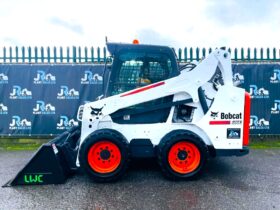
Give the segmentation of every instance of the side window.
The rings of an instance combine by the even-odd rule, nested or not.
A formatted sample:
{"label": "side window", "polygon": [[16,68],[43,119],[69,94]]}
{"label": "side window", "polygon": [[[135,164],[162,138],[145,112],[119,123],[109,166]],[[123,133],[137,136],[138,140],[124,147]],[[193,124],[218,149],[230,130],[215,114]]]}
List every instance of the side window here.
{"label": "side window", "polygon": [[159,61],[151,61],[149,62],[150,72],[150,77],[153,83],[156,82],[163,80],[164,80],[170,77],[171,69],[171,61],[169,60],[163,60],[166,62],[159,62],[162,60],[157,60]]}
{"label": "side window", "polygon": [[140,72],[143,65],[143,62],[141,61],[129,60],[128,61],[124,61],[121,63],[120,64],[120,68],[119,73],[115,79],[115,81],[113,85],[112,95],[115,95],[124,92],[134,89],[138,86],[138,81]]}
{"label": "side window", "polygon": [[171,61],[167,55],[163,54],[150,53],[138,52],[128,52],[121,54],[118,58],[117,64],[115,69],[116,73],[114,77],[112,87],[112,91],[111,95],[115,95],[124,92],[140,87],[145,86],[150,84],[170,78],[172,70]]}
{"label": "side window", "polygon": [[118,81],[119,83],[128,84],[136,84],[139,76],[139,74],[143,65],[143,62],[141,61],[126,61],[122,63],[120,70]]}

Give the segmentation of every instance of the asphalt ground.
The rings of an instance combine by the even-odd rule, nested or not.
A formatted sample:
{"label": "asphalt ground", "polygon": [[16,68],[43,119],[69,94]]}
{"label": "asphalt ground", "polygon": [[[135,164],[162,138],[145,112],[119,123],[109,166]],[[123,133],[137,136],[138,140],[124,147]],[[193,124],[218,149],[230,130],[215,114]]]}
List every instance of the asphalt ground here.
{"label": "asphalt ground", "polygon": [[[0,210],[13,209],[93,209],[99,210],[104,209],[195,209],[263,209],[267,210],[272,209],[280,209],[280,149],[261,150],[252,150],[249,155],[242,157],[223,157],[212,159],[208,162],[203,174],[198,180],[192,181],[184,181],[176,182],[167,180],[163,177],[159,167],[154,160],[138,161],[133,161],[129,169],[124,177],[116,183],[104,184],[99,184],[91,182],[85,175],[79,174],[69,178],[65,184],[59,185],[31,186],[21,186],[6,188],[0,188]],[[18,170],[23,166],[32,155],[33,151],[0,151],[0,185],[2,185],[15,175]]]}

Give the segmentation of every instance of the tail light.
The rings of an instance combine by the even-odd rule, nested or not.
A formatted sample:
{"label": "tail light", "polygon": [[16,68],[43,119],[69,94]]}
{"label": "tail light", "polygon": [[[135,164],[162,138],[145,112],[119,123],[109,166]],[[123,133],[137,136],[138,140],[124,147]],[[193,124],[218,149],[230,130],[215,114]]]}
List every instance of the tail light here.
{"label": "tail light", "polygon": [[244,116],[243,133],[243,146],[248,146],[249,144],[249,132],[250,116],[250,94],[246,92],[245,93],[245,101],[244,112]]}

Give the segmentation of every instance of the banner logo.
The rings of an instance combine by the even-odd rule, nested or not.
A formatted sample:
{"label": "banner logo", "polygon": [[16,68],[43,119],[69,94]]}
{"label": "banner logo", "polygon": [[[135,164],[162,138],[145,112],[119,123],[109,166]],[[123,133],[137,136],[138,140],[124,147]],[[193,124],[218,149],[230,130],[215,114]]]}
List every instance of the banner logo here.
{"label": "banner logo", "polygon": [[273,75],[270,77],[270,83],[280,83],[280,70],[279,69],[275,69],[272,71],[274,71]]}
{"label": "banner logo", "polygon": [[250,94],[251,98],[263,98],[261,99],[269,98],[269,91],[263,88],[263,87],[259,89],[258,88],[256,85],[250,85]]}
{"label": "banner logo", "polygon": [[2,73],[0,75],[0,84],[8,84],[8,76]]}
{"label": "banner logo", "polygon": [[32,92],[28,90],[25,88],[23,89],[19,86],[13,86],[12,94],[11,92],[10,95],[10,99],[32,99]]}
{"label": "banner logo", "polygon": [[280,112],[280,100],[274,100],[273,108],[272,106],[271,109],[271,114],[279,114]]}
{"label": "banner logo", "polygon": [[0,105],[0,115],[7,115],[8,113],[8,107],[6,106],[2,103]]}
{"label": "banner logo", "polygon": [[71,119],[69,120],[67,116],[60,116],[60,120],[58,124],[57,122],[57,129],[60,130],[67,130],[74,126],[78,126],[78,122],[73,119]]}
{"label": "banner logo", "polygon": [[61,86],[60,92],[57,95],[57,99],[79,99],[79,92],[77,91],[73,88],[69,90],[68,86]]}
{"label": "banner logo", "polygon": [[21,117],[17,116],[13,116],[12,119],[12,121],[9,125],[9,129],[12,130],[30,130],[31,128],[31,121],[29,121],[26,119],[21,120]]}
{"label": "banner logo", "polygon": [[241,133],[241,132],[240,128],[228,128],[227,131],[227,138],[230,139],[240,139]]}
{"label": "banner logo", "polygon": [[34,84],[56,84],[56,77],[49,73],[47,75],[46,72],[41,70],[39,70],[37,71],[37,75],[34,79]]}
{"label": "banner logo", "polygon": [[250,117],[250,129],[257,129],[255,130],[262,129],[270,129],[269,122],[270,121],[268,121],[263,118],[259,120],[258,117],[258,116],[253,115],[251,116]]}
{"label": "banner logo", "polygon": [[55,114],[55,107],[50,104],[51,103],[45,104],[45,102],[43,101],[37,101],[36,104],[35,108],[33,108],[33,114],[38,115],[44,115]]}
{"label": "banner logo", "polygon": [[239,85],[244,83],[244,76],[239,73],[235,73],[233,76],[233,80],[234,84]]}
{"label": "banner logo", "polygon": [[96,73],[97,74],[94,74],[90,71],[86,70],[84,74],[84,76],[85,77],[81,78],[81,84],[102,84],[103,80],[102,76],[100,76],[100,75]]}

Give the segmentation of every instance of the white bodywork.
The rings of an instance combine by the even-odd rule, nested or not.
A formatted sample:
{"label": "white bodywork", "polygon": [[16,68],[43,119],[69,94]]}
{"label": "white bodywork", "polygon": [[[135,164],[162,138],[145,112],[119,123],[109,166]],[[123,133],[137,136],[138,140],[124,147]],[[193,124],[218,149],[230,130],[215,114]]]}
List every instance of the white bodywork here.
{"label": "white bodywork", "polygon": [[[78,117],[82,122],[81,137],[80,146],[88,135],[99,129],[108,128],[116,130],[123,134],[129,142],[133,139],[150,139],[153,145],[158,145],[161,139],[168,133],[174,130],[181,129],[189,130],[197,134],[204,141],[206,145],[212,145],[216,149],[242,149],[242,144],[243,132],[244,102],[245,90],[234,86],[232,80],[232,73],[230,55],[226,51],[218,49],[211,53],[207,58],[202,61],[191,71],[184,70],[176,77],[117,95],[86,104],[79,109]],[[174,95],[173,102],[192,98],[193,102],[186,104],[195,108],[190,122],[173,122],[174,107],[171,108],[168,119],[165,123],[143,124],[118,124],[113,122],[110,115],[120,109],[145,102],[164,97],[170,95]],[[199,86],[203,89],[208,98],[214,98],[212,104],[208,101],[209,110],[204,114],[202,106],[199,100],[198,90]],[[218,66],[222,74],[223,84],[219,85],[217,90],[213,87],[213,83],[209,82],[215,73]],[[227,128],[240,130],[240,136],[236,138],[230,138],[227,134]],[[98,109],[102,109],[98,115],[91,114],[93,108]]]}

